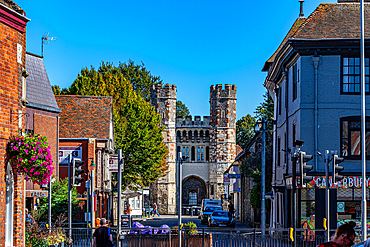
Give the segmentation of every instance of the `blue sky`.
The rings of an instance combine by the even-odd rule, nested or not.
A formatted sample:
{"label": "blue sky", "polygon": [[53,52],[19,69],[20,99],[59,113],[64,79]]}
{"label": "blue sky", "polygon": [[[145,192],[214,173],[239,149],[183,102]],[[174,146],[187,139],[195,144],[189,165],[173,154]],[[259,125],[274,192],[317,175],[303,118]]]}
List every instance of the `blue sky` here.
{"label": "blue sky", "polygon": [[[41,55],[41,37],[48,32],[50,37],[57,37],[56,41],[44,46],[44,62],[52,85],[58,85],[63,88],[70,86],[82,68],[93,66],[97,68],[102,61],[115,63],[125,62],[130,59],[137,63],[143,62],[153,75],[161,77],[165,83],[176,84],[178,91],[178,98],[188,106],[193,116],[209,116],[209,90],[211,85],[220,84],[234,84],[238,86],[237,119],[247,114],[252,114],[257,106],[263,101],[265,72],[261,72],[264,63],[274,52],[299,14],[299,0],[267,0],[263,1],[239,0],[226,1],[212,0],[177,0],[173,1],[157,0],[128,1],[124,0],[100,1],[93,0],[87,1],[13,0],[26,12],[26,16],[31,19],[27,26],[27,51]],[[323,1],[317,0],[306,0],[304,4],[304,13],[306,17]],[[336,2],[336,0],[327,0],[326,2]]]}

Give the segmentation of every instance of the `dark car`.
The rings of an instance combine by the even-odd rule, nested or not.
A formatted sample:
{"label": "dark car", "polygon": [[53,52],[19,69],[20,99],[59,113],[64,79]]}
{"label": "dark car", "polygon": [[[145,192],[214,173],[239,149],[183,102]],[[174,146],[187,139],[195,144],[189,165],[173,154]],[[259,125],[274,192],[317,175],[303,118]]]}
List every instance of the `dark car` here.
{"label": "dark car", "polygon": [[224,226],[235,227],[235,219],[228,211],[216,210],[211,215],[208,220],[208,226]]}
{"label": "dark car", "polygon": [[206,207],[200,217],[201,217],[201,224],[207,224],[209,218],[212,213],[216,210],[222,210],[222,207],[220,206],[210,206]]}

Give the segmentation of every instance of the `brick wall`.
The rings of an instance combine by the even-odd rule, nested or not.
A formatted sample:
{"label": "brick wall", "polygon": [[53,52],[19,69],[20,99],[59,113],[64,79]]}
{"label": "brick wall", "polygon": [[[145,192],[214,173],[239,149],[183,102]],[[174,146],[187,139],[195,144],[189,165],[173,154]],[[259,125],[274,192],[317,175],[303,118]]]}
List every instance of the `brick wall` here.
{"label": "brick wall", "polygon": [[[7,16],[11,19],[5,24],[4,19],[0,19],[0,110],[0,199],[0,222],[5,222],[5,218],[6,198],[5,200],[6,189],[5,176],[6,170],[5,166],[6,162],[6,147],[10,136],[18,134],[19,128],[23,128],[24,119],[23,117],[24,109],[20,103],[21,97],[21,86],[22,88],[21,77],[22,71],[25,67],[26,34],[24,25],[23,31],[18,30],[11,25],[13,19],[17,14],[8,12]],[[23,175],[14,175],[14,205],[13,228],[13,246],[24,246],[24,204],[25,200],[24,183]],[[5,231],[3,226],[0,232],[0,246],[5,246]],[[17,46],[23,49],[19,51],[21,60],[17,63]],[[1,10],[6,8],[0,4]]]}

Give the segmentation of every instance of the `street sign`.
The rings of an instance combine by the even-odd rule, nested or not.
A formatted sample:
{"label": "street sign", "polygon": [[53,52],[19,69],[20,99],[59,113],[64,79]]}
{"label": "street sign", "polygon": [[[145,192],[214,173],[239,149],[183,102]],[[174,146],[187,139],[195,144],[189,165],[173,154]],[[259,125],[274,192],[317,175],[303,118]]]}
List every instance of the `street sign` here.
{"label": "street sign", "polygon": [[224,179],[223,184],[225,185],[229,185],[230,183],[230,179],[227,174],[224,174]]}
{"label": "street sign", "polygon": [[[110,157],[109,160],[109,171],[112,172],[118,172],[118,157]],[[121,170],[123,173],[124,169],[123,165],[121,165],[121,166]]]}
{"label": "street sign", "polygon": [[228,178],[232,178],[239,179],[241,178],[241,174],[228,174]]}

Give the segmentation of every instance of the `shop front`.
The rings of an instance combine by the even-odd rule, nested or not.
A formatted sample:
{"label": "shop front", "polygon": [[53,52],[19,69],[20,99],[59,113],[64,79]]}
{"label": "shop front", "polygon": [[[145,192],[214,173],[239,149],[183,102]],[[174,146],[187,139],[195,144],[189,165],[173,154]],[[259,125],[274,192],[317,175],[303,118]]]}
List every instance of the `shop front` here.
{"label": "shop front", "polygon": [[[346,222],[352,221],[356,222],[357,226],[361,228],[361,212],[362,190],[362,180],[361,176],[344,176],[344,178],[335,185],[331,182],[331,177],[329,178],[330,190],[330,196],[329,200],[330,206],[330,226],[333,230],[338,226]],[[298,190],[300,200],[298,204],[300,213],[301,227],[305,229],[324,229],[324,218],[326,218],[326,207],[327,203],[325,191],[325,186],[326,182],[324,176],[315,176],[312,181],[308,183],[306,187]],[[370,204],[367,207],[368,217],[368,229],[370,226]],[[367,187],[369,187],[370,178],[366,178]],[[369,189],[367,189],[367,197],[369,197]]]}

